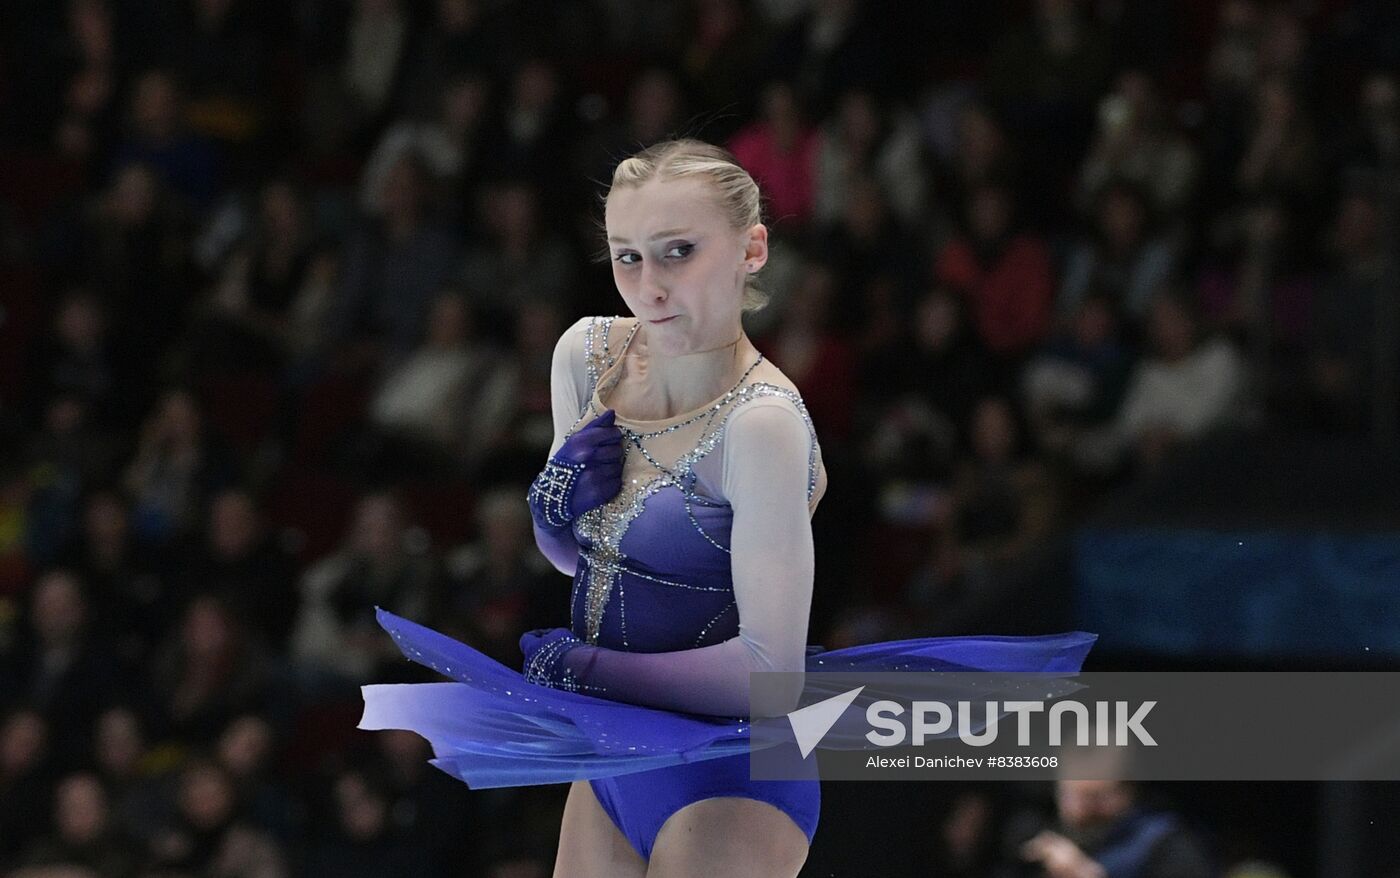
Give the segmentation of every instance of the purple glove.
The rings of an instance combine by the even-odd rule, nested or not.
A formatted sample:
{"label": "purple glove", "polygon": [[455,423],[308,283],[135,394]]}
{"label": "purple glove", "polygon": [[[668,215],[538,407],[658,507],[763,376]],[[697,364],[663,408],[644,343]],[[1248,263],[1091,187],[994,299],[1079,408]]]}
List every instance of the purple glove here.
{"label": "purple glove", "polygon": [[519,642],[520,648],[524,656],[523,675],[528,682],[568,691],[601,694],[601,689],[584,685],[580,677],[587,671],[580,667],[578,674],[572,666],[577,663],[573,661],[566,662],[566,657],[581,658],[588,664],[587,657],[577,651],[585,653],[597,652],[574,636],[570,630],[563,628],[549,629],[535,629],[522,635]]}
{"label": "purple glove", "polygon": [[567,527],[582,514],[601,505],[614,497],[620,491],[622,482],[622,435],[614,425],[615,411],[608,409],[570,436],[548,462],[529,488],[528,500],[534,522],[549,531],[558,531]]}

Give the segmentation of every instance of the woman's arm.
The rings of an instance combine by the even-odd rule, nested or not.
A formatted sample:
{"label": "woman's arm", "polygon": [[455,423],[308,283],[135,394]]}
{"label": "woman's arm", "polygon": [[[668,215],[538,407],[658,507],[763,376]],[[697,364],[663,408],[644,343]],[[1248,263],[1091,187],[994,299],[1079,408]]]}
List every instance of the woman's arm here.
{"label": "woman's arm", "polygon": [[[761,397],[733,413],[725,427],[722,490],[733,511],[731,562],[735,600],[740,622],[738,635],[720,644],[666,653],[638,653],[576,645],[562,661],[586,691],[598,691],[607,698],[667,709],[725,716],[748,715],[751,671],[803,671],[814,573],[814,554],[808,502],[808,463],[812,439],[806,422],[788,402]],[[794,676],[784,704],[773,706],[784,711],[796,707],[801,678]]]}
{"label": "woman's arm", "polygon": [[[582,318],[563,333],[554,349],[551,371],[551,396],[554,436],[549,452],[551,458],[564,443],[566,433],[580,417],[583,388],[580,383],[586,369],[584,362],[583,337],[590,330],[588,318]],[[534,528],[536,545],[555,568],[569,577],[575,576],[579,551],[571,526],[556,529],[543,527],[536,521]]]}

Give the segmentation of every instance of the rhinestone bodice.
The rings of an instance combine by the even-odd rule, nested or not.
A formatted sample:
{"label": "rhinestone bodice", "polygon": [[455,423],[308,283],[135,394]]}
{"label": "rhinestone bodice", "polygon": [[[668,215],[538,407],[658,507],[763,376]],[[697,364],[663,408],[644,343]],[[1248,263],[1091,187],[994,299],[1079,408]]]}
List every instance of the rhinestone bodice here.
{"label": "rhinestone bodice", "polygon": [[[616,421],[624,436],[623,489],[610,502],[581,516],[573,525],[581,556],[572,588],[571,617],[574,634],[589,642],[614,649],[653,652],[692,648],[721,642],[739,633],[729,551],[732,510],[718,489],[725,423],[740,407],[767,396],[791,402],[807,424],[811,438],[808,497],[813,503],[820,459],[813,425],[799,395],[790,388],[754,379],[762,355],[758,356],[734,387],[704,407],[662,422],[635,422],[618,415]],[[603,412],[608,391],[614,386],[638,324],[613,326],[616,318],[594,318],[585,341],[588,399],[570,433]]]}

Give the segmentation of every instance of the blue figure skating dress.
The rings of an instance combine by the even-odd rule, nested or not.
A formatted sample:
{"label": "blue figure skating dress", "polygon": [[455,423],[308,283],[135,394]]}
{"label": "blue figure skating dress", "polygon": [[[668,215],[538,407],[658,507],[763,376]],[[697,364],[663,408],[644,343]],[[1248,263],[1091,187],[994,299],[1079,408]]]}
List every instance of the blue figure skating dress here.
{"label": "blue figure skating dress", "polygon": [[[747,706],[731,697],[750,670],[769,670],[772,655],[803,655],[811,587],[811,517],[824,491],[826,478],[812,421],[790,380],[759,354],[730,391],[705,406],[659,422],[615,417],[624,438],[623,488],[614,499],[574,521],[570,552],[576,551],[569,627],[583,642],[602,648],[598,688],[617,698],[540,686],[462,643],[381,610],[378,618],[407,658],[439,672],[454,682],[365,686],[362,729],[412,729],[432,743],[435,766],[476,788],[588,780],[604,811],[644,859],[666,819],[690,803],[717,796],[742,796],[770,803],[789,816],[811,840],[818,821],[821,788],[816,780],[750,780]],[[965,670],[1075,674],[1096,638],[1073,632],[1039,637],[974,636],[914,639],[814,653],[805,666],[812,671]],[[645,373],[647,358],[633,318],[583,318],[566,332],[555,351],[552,381],[556,449],[567,435],[605,410],[609,393],[626,370]],[[675,704],[672,710],[637,706],[641,692],[649,703]]]}

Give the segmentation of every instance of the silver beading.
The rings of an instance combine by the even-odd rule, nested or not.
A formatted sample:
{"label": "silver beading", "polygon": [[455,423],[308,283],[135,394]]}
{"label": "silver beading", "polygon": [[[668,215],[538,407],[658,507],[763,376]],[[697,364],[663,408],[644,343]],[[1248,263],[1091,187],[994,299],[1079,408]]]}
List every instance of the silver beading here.
{"label": "silver beading", "polygon": [[550,459],[530,487],[528,499],[532,506],[538,507],[547,524],[552,527],[562,527],[572,523],[573,517],[570,513],[569,503],[578,475],[585,467],[586,463],[572,463]]}

